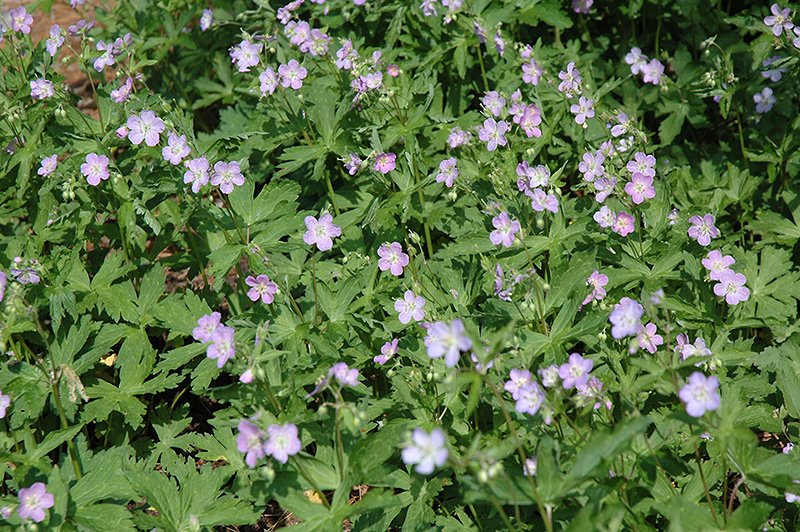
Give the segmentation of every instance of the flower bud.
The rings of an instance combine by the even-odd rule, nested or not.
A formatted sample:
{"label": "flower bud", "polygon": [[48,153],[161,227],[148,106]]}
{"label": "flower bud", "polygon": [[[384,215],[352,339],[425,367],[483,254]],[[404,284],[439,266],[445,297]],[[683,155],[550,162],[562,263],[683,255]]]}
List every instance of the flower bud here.
{"label": "flower bud", "polygon": [[607,339],[607,335],[605,331],[606,330],[604,330],[599,333],[598,334],[597,336],[600,341],[604,341]]}
{"label": "flower bud", "polygon": [[413,231],[409,231],[409,238],[413,244],[420,244],[421,240],[418,234]]}
{"label": "flower bud", "polygon": [[537,229],[541,230],[544,229],[545,224],[543,218],[538,218],[536,222],[536,225]]}
{"label": "flower bud", "polygon": [[269,466],[265,465],[260,468],[259,471],[261,477],[269,482],[273,481],[275,477],[275,472],[273,468]]}
{"label": "flower bud", "polygon": [[328,415],[328,408],[327,406],[323,404],[318,408],[317,412],[320,416],[325,417]]}

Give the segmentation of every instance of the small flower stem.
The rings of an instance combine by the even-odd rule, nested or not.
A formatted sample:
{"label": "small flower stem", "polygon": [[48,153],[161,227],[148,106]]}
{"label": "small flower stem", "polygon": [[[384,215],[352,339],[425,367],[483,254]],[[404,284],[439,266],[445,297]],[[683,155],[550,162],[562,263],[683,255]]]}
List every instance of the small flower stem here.
{"label": "small flower stem", "polygon": [[312,140],[306,132],[301,121],[290,104],[286,97],[284,89],[279,84],[279,91],[285,103],[287,108],[294,118],[298,124],[303,135],[308,145],[312,147],[313,143]]}
{"label": "small flower stem", "polygon": [[646,265],[644,253],[643,249],[643,245],[642,234],[644,229],[643,220],[641,212],[638,208],[635,209],[637,221],[640,253],[640,258],[641,256],[642,263]]}
{"label": "small flower stem", "polygon": [[209,284],[205,269],[206,269],[201,257],[199,251],[197,247],[196,240],[192,229],[188,222],[185,225],[186,230],[190,244],[192,247],[192,252],[200,267],[200,271],[206,288]]}
{"label": "small flower stem", "polygon": [[[538,283],[535,277],[532,278],[537,299],[539,319],[545,335],[549,337],[549,331],[544,316],[544,310],[543,303],[539,289]],[[524,238],[520,238],[526,253],[530,266],[536,276],[535,268],[532,261],[532,258]]]}
{"label": "small flower stem", "polygon": [[406,125],[406,120],[402,115],[397,102],[395,94],[392,91],[391,98],[392,102],[395,110],[400,121],[403,127],[407,126]]}
{"label": "small flower stem", "polygon": [[337,205],[335,197],[334,191],[330,177],[328,172],[324,172],[326,185],[331,201],[335,213],[338,217],[340,215],[340,211]]}
{"label": "small flower stem", "polygon": [[[316,250],[312,252],[312,272],[315,304],[314,319],[312,325],[316,326],[319,313],[318,312],[319,307],[318,300],[317,279],[315,266]],[[337,421],[338,424],[338,418]]]}
{"label": "small flower stem", "polygon": [[716,514],[714,510],[709,491],[706,479],[703,470],[698,448],[696,442],[694,442],[694,448],[696,460],[700,474],[706,498],[708,504],[713,518],[715,523],[719,524]]}
{"label": "small flower stem", "polygon": [[482,78],[485,92],[489,92],[489,88],[485,69],[482,51],[481,46],[481,42],[478,45],[478,54],[479,62],[481,70]]}
{"label": "small flower stem", "polygon": [[238,234],[243,245],[248,245],[249,243],[242,230],[239,224],[237,219],[232,210],[229,199],[227,195],[222,196],[224,206],[230,217],[235,227]]}
{"label": "small flower stem", "polygon": [[309,474],[309,473],[302,464],[302,462],[299,458],[295,457],[293,461],[295,466],[297,467],[301,474],[310,484],[316,493],[319,495],[322,502],[326,509],[330,510],[330,504],[322,491],[318,486],[313,476]]}
{"label": "small flower stem", "polygon": [[336,443],[339,468],[340,480],[343,481],[345,476],[344,451],[340,425],[339,412],[339,408],[337,405],[336,412],[335,422],[336,438]]}

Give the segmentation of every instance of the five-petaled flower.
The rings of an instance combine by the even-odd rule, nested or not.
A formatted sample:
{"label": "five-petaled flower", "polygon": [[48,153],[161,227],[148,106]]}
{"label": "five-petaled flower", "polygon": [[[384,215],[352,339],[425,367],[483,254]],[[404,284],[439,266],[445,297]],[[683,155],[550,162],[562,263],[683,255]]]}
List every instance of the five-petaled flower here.
{"label": "five-petaled flower", "polygon": [[693,417],[700,417],[707,411],[715,411],[721,404],[721,398],[718,391],[719,381],[716,376],[708,377],[699,372],[695,372],[689,377],[689,382],[680,389],[678,396],[685,404],[686,412]]}
{"label": "five-petaled flower", "polygon": [[382,153],[378,155],[377,154],[374,165],[374,170],[386,174],[396,168],[396,154],[392,153]]}
{"label": "five-petaled flower", "polygon": [[38,175],[45,177],[50,176],[55,170],[57,166],[57,155],[55,154],[42,160],[41,167],[37,170]]}
{"label": "five-petaled flower", "polygon": [[265,452],[280,462],[285,464],[288,460],[288,457],[298,454],[302,448],[302,443],[298,436],[298,430],[297,426],[293,424],[279,425],[270,425],[267,429],[268,439],[263,448]]}
{"label": "five-petaled flower", "polygon": [[247,294],[248,298],[254,302],[260,299],[266,304],[271,304],[274,300],[274,296],[278,291],[277,284],[271,281],[267,275],[262,274],[257,276],[258,277],[248,276],[245,280],[245,284],[251,287]]}
{"label": "five-petaled flower", "polygon": [[787,7],[782,10],[778,4],[774,3],[771,7],[771,11],[772,15],[768,16],[763,19],[764,24],[772,28],[773,35],[777,37],[781,35],[784,29],[791,30],[794,26],[790,16],[791,12],[791,9]]}
{"label": "five-petaled flower", "polygon": [[131,115],[127,120],[127,126],[130,131],[128,137],[133,144],[137,145],[144,141],[148,146],[153,147],[159,143],[160,139],[160,133],[164,131],[166,127],[161,119],[157,117],[152,110],[144,110],[138,115]]}
{"label": "five-petaled flower", "polygon": [[238,434],[236,438],[237,448],[240,452],[246,453],[245,458],[245,463],[250,467],[254,467],[259,460],[265,457],[266,453],[264,446],[264,442],[266,437],[266,433],[248,420],[241,420],[238,426]]}
{"label": "five-petaled flower", "polygon": [[31,30],[30,26],[33,22],[33,18],[32,15],[28,14],[25,8],[21,6],[11,10],[8,14],[11,24],[11,29],[14,31],[18,31],[24,34],[29,34]]}
{"label": "five-petaled flower", "polygon": [[55,94],[53,86],[51,82],[43,78],[39,78],[34,80],[30,81],[31,97],[40,100],[51,97]]}
{"label": "five-petaled flower", "polygon": [[378,265],[381,271],[385,271],[390,270],[391,274],[399,277],[403,272],[404,267],[409,264],[409,256],[403,252],[402,245],[396,241],[390,244],[385,244],[379,247],[378,252],[379,257]]}
{"label": "five-petaled flower", "polygon": [[744,286],[746,282],[746,278],[744,274],[734,272],[733,270],[728,269],[719,273],[717,279],[720,282],[714,286],[714,293],[718,296],[725,297],[727,303],[733,305],[747,300],[750,295],[750,290]]}
{"label": "five-petaled flower", "polygon": [[508,212],[500,212],[500,215],[492,219],[492,223],[495,228],[495,230],[490,233],[490,240],[493,244],[497,245],[502,243],[505,247],[509,247],[513,244],[515,233],[519,231],[521,227],[519,221],[510,219]]}
{"label": "five-petaled flower", "polygon": [[700,261],[706,269],[709,270],[709,277],[713,280],[719,280],[720,274],[725,271],[729,271],[731,266],[735,263],[735,259],[732,256],[728,255],[723,256],[720,250],[714,250],[709,252],[707,258]]}
{"label": "five-petaled flower", "polygon": [[220,161],[214,165],[214,173],[211,177],[210,181],[212,185],[219,186],[221,192],[225,194],[230,194],[234,189],[234,185],[240,186],[244,184],[245,180],[238,162],[235,161],[228,163]]}
{"label": "five-petaled flower", "polygon": [[547,194],[542,190],[538,188],[532,189],[532,200],[531,204],[533,209],[538,212],[548,210],[554,213],[558,213],[558,200],[554,194]]}
{"label": "five-petaled flower", "polygon": [[458,363],[460,356],[460,352],[469,350],[472,346],[472,340],[464,333],[465,329],[460,319],[455,319],[449,325],[443,322],[435,322],[428,330],[428,334],[425,339],[425,343],[428,356],[432,359],[444,357],[446,367],[454,367]]}
{"label": "five-petaled flower", "polygon": [[401,323],[406,324],[408,323],[413,319],[418,322],[424,318],[425,312],[423,308],[426,302],[424,298],[415,294],[412,290],[407,290],[404,295],[403,299],[399,299],[395,301],[394,308],[399,314],[399,319]]}
{"label": "five-petaled flower", "polygon": [[100,180],[106,180],[109,176],[108,163],[109,165],[109,158],[104,155],[99,155],[95,153],[90,153],[86,158],[86,162],[81,165],[81,171],[83,175],[87,177],[88,183],[93,186],[97,186],[100,182]]}
{"label": "five-petaled flower", "polygon": [[652,185],[653,181],[653,177],[640,173],[638,171],[633,173],[631,181],[626,184],[625,188],[625,192],[630,195],[634,204],[640,204],[646,199],[652,199],[656,193],[655,189]]}
{"label": "five-petaled flower", "polygon": [[593,366],[593,361],[590,359],[586,359],[577,353],[572,353],[567,363],[561,365],[558,370],[559,376],[562,380],[562,385],[564,389],[570,389],[574,387],[587,382],[589,378],[589,374]]}
{"label": "five-petaled flower", "polygon": [[504,146],[508,143],[504,133],[509,130],[509,124],[502,120],[498,122],[491,118],[487,118],[483,124],[483,128],[479,130],[479,137],[481,141],[486,142],[488,151],[495,151],[498,145]]}
{"label": "five-petaled flower", "polygon": [[296,91],[302,87],[303,81],[301,81],[307,77],[307,69],[300,66],[297,60],[293,59],[286,64],[279,65],[278,73],[281,77],[281,86],[288,88],[290,87]]}
{"label": "five-petaled flower", "polygon": [[652,354],[656,352],[658,345],[662,345],[664,342],[662,336],[656,333],[657,329],[656,325],[652,323],[649,323],[645,326],[640,323],[638,330],[638,338],[639,346],[645,349]]}
{"label": "five-petaled flower", "polygon": [[190,149],[187,144],[187,140],[186,135],[182,135],[178,136],[176,133],[171,131],[168,136],[168,145],[162,149],[162,156],[173,165],[177,165],[190,153]]}
{"label": "five-petaled flower", "polygon": [[193,159],[185,163],[187,169],[184,175],[184,183],[187,184],[191,183],[191,192],[198,193],[200,188],[208,183],[210,178],[209,173],[209,162],[204,155],[199,158]]}
{"label": "five-petaled flower", "polygon": [[373,359],[374,362],[383,365],[390,359],[398,353],[399,349],[398,347],[399,339],[394,338],[390,341],[388,341],[382,346],[380,355],[376,355]]}
{"label": "five-petaled flower", "polygon": [[221,314],[218,312],[212,312],[211,314],[202,316],[198,321],[198,326],[194,328],[192,334],[194,339],[204,343],[208,343],[212,341],[212,334],[220,325]]}
{"label": "five-petaled flower", "polygon": [[609,320],[612,324],[612,338],[619,339],[637,334],[641,318],[644,312],[644,308],[640,303],[627,297],[623,297],[611,313]]}
{"label": "five-petaled flower", "polygon": [[216,359],[218,367],[222,368],[226,362],[235,356],[234,331],[233,327],[223,326],[219,326],[210,334],[211,344],[207,349],[207,357],[211,359]]}
{"label": "five-petaled flower", "polygon": [[630,233],[634,231],[635,226],[634,221],[634,217],[624,212],[619,212],[616,216],[616,218],[612,227],[612,231],[617,233],[621,236],[626,236]]}
{"label": "five-petaled flower", "polygon": [[434,428],[430,434],[422,429],[417,428],[413,430],[411,437],[411,443],[404,448],[401,453],[403,462],[407,465],[416,465],[415,469],[418,474],[427,475],[433,472],[435,468],[443,466],[447,460],[449,455],[446,436],[442,430],[438,428]]}
{"label": "five-petaled flower", "polygon": [[457,160],[455,157],[451,157],[440,162],[439,165],[440,172],[436,175],[436,181],[440,183],[443,181],[448,188],[453,186],[455,180],[458,176]]}
{"label": "five-petaled flower", "polygon": [[708,246],[713,238],[719,237],[719,230],[714,226],[715,218],[710,212],[702,217],[698,215],[692,216],[689,221],[694,225],[688,229],[688,236],[697,240],[698,243],[703,246]]}
{"label": "five-petaled flower", "polygon": [[591,287],[591,291],[580,305],[585,305],[593,301],[600,301],[605,297],[606,291],[603,287],[608,284],[609,279],[605,274],[601,274],[596,268],[591,275],[587,279],[586,284]]}
{"label": "five-petaled flower", "polygon": [[332,214],[326,213],[320,217],[319,221],[312,216],[305,217],[305,224],[308,230],[304,233],[303,238],[304,242],[309,245],[316,244],[319,251],[326,251],[332,249],[332,238],[337,237],[341,235],[341,228],[332,223]]}
{"label": "five-petaled flower", "polygon": [[38,523],[45,519],[45,509],[51,508],[54,504],[54,496],[46,491],[45,483],[37,482],[27,488],[20,489],[18,495],[20,503],[17,511],[19,516],[24,519],[29,518]]}

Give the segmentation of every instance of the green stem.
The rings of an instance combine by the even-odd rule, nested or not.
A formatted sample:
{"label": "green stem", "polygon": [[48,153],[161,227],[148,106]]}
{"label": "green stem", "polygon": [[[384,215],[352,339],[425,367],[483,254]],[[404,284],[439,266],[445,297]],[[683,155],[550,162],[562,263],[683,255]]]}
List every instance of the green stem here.
{"label": "green stem", "polygon": [[316,251],[312,252],[312,273],[314,294],[315,304],[314,319],[312,323],[313,326],[316,326],[319,314],[318,309],[319,311],[318,296],[317,281],[315,265]]}
{"label": "green stem", "polygon": [[480,42],[478,45],[478,54],[481,71],[485,92],[489,92],[489,88],[484,64],[483,56]]}
{"label": "green stem", "polygon": [[308,145],[312,147],[313,143],[312,140],[306,132],[301,120],[299,118],[286,97],[283,88],[279,86],[279,91],[285,103],[287,108],[290,112],[298,124],[303,135]]}
{"label": "green stem", "polygon": [[341,433],[339,417],[339,408],[337,405],[336,412],[335,422],[337,455],[338,456],[339,466],[340,480],[343,481],[345,474],[344,454],[343,443]]}
{"label": "green stem", "polygon": [[328,172],[324,172],[326,185],[331,201],[334,210],[336,215],[338,216],[340,215],[340,211],[337,205],[336,201],[333,187],[331,182],[330,177]]}
{"label": "green stem", "polygon": [[293,461],[306,481],[308,481],[314,490],[319,496],[322,502],[326,509],[331,510],[330,504],[322,491],[318,486],[313,476],[311,476],[302,464],[301,460],[299,458],[295,457]]}

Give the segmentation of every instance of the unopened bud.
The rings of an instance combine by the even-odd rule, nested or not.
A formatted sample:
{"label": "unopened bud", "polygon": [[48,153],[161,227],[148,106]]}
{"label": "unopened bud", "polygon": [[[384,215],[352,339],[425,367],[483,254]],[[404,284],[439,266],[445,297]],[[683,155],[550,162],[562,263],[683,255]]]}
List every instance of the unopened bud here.
{"label": "unopened bud", "polygon": [[538,218],[536,222],[536,225],[537,229],[541,230],[544,229],[545,224],[543,219],[542,218]]}
{"label": "unopened bud", "polygon": [[259,472],[262,478],[263,478],[269,482],[273,481],[275,477],[275,472],[273,468],[265,465],[260,468]]}

